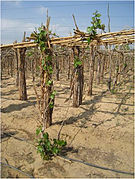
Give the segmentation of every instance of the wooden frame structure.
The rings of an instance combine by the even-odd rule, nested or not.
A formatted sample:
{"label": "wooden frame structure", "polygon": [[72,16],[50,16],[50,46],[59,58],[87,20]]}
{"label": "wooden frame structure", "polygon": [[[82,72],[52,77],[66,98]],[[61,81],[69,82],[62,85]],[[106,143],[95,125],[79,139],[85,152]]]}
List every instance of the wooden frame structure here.
{"label": "wooden frame structure", "polygon": [[[135,37],[134,39],[135,31],[134,29],[129,29],[131,30],[125,30],[117,32],[113,32],[101,34],[99,34],[95,37],[97,38],[91,42],[90,45],[108,45],[123,44],[125,43],[130,44],[135,42]],[[90,35],[87,33],[82,32],[78,29],[74,31],[74,36],[65,37],[55,38],[51,38],[50,40],[50,44],[54,45],[58,45],[71,47],[76,46],[87,46],[87,39]],[[37,46],[37,44],[33,42],[30,41],[35,39],[33,37],[29,37],[27,38],[29,41],[27,42],[15,43],[11,44],[1,45],[0,48],[7,48],[11,47],[16,48],[33,47]]]}
{"label": "wooden frame structure", "polygon": [[[95,35],[97,36],[88,45],[88,40],[87,40],[90,36],[90,34],[86,33],[80,31],[75,22],[76,28],[76,30],[74,30],[74,36],[55,38],[49,38],[49,29],[48,31],[48,36],[47,40],[48,46],[48,52],[52,57],[52,53],[50,49],[51,46],[56,45],[69,47],[72,49],[74,61],[75,63],[75,58],[79,59],[80,60],[80,48],[84,49],[84,48],[89,46],[90,48],[90,69],[89,86],[88,95],[92,95],[92,87],[94,76],[94,68],[95,58],[94,54],[95,48],[102,45],[105,46],[110,45],[131,44],[135,42],[135,38],[134,37],[135,33],[134,29],[129,30],[125,30],[118,32],[113,32]],[[21,96],[20,94],[20,99],[22,100],[26,100],[27,98],[26,90],[25,73],[25,62],[24,57],[25,53],[21,53],[21,52],[26,51],[26,48],[32,47],[36,47],[39,45],[33,41],[35,37],[27,37],[28,41],[26,42],[16,43],[4,45],[0,45],[0,49],[9,48],[17,49],[20,53],[20,66],[21,72],[19,76],[25,79],[21,81],[19,89]],[[76,68],[74,64],[74,71],[71,88],[71,93],[70,98],[73,94],[73,105],[74,107],[78,107],[82,104],[83,94],[83,83],[84,85],[83,76],[83,61],[80,61],[81,63]],[[41,88],[43,92],[42,93],[42,101],[41,101],[45,107],[45,109],[40,110],[40,112],[45,115],[42,115],[43,120],[41,121],[44,123],[43,130],[48,127],[52,124],[52,113],[53,109],[49,108],[50,101],[50,97],[52,90],[52,85],[49,89],[47,86],[44,87],[46,77],[47,73],[42,68],[42,79]],[[48,76],[51,81],[52,76]],[[46,55],[45,53],[44,56]],[[40,109],[40,104],[39,107]],[[48,27],[49,28],[49,24]]]}

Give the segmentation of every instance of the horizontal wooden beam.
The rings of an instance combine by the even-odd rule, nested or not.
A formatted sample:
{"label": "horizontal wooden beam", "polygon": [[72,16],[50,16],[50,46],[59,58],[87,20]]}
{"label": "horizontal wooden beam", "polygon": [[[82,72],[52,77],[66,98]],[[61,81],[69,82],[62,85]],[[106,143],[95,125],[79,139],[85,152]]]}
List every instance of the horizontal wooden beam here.
{"label": "horizontal wooden beam", "polygon": [[1,45],[0,48],[7,48],[11,47],[16,48],[18,46],[22,46],[22,48],[28,45],[34,45],[32,44],[36,45],[35,44],[34,42],[22,42],[20,43],[15,43],[11,44]]}
{"label": "horizontal wooden beam", "polygon": [[[135,30],[133,29],[129,29],[131,30],[125,30],[118,32],[113,32],[101,34],[99,34],[96,36],[97,40],[92,41],[90,44],[96,43],[101,44],[108,43],[106,44],[111,44],[128,43],[133,43],[135,42],[134,38]],[[77,46],[83,43],[87,43],[87,39],[90,35],[87,33],[82,32],[78,30],[76,30],[75,33],[77,35],[67,37],[53,38],[50,39],[50,44],[54,45],[69,46]],[[20,43],[16,43],[4,45],[1,45],[0,48],[24,48],[33,47],[37,46],[37,44],[33,42],[22,42]]]}

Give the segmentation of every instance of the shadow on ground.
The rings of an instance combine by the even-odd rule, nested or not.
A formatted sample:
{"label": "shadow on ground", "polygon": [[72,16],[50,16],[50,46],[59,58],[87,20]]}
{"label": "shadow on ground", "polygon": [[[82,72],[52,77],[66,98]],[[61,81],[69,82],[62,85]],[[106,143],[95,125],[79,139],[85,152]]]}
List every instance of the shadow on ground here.
{"label": "shadow on ground", "polygon": [[[92,100],[86,101],[79,107],[82,108],[85,110],[85,111],[76,117],[73,116],[65,120],[64,123],[64,125],[69,125],[74,123],[81,119],[85,119],[84,118],[87,120],[96,112],[97,108],[95,107],[96,103],[101,101],[102,98],[108,90],[104,91],[100,94],[101,95],[95,96],[94,97]],[[86,109],[82,107],[83,105],[91,105],[89,109]],[[54,125],[60,125],[63,121],[59,121],[54,123],[52,124]]]}
{"label": "shadow on ground", "polygon": [[9,113],[15,111],[19,111],[30,106],[34,106],[36,103],[36,101],[30,102],[32,101],[27,101],[26,103],[18,104],[10,104],[8,107],[1,109],[1,112],[5,113]]}

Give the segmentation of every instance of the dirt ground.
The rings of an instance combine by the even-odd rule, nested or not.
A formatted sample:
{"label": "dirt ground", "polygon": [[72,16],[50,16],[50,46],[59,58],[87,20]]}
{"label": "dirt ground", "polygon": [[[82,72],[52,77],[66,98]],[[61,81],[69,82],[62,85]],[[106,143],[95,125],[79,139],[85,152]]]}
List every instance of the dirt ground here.
{"label": "dirt ground", "polygon": [[[65,122],[61,132],[61,138],[66,139],[68,144],[68,149],[65,155],[71,158],[80,160],[97,166],[90,166],[80,163],[72,161],[71,162],[59,157],[52,158],[54,159],[50,161],[43,161],[38,154],[34,145],[35,139],[35,133],[37,126],[37,120],[39,117],[39,113],[37,108],[36,99],[30,78],[27,79],[27,85],[28,101],[22,101],[18,100],[18,90],[15,86],[15,79],[3,75],[1,83],[2,88],[1,97],[1,106],[2,128],[4,125],[4,133],[1,140],[1,161],[4,163],[15,167],[29,175],[33,176],[33,178],[61,178],[69,177],[84,178],[133,178],[134,166],[134,158],[133,154],[134,150],[134,130],[133,132],[134,124],[134,106],[133,108],[134,100],[133,78],[131,75],[129,82],[122,86],[120,88],[116,93],[112,94],[108,91],[106,84],[94,85],[92,97],[87,96],[87,87],[85,87],[85,93],[82,105],[78,108],[72,108],[72,99],[65,103],[64,104],[65,99],[69,97],[70,92],[69,85],[69,81],[66,76],[61,77],[59,82],[55,81],[54,84],[57,94],[55,100],[55,106],[53,116],[53,125],[49,128],[47,130],[51,138],[56,138],[61,127],[61,123],[64,119]],[[2,165],[2,178],[14,178],[21,177],[26,178],[26,175],[4,165]]]}

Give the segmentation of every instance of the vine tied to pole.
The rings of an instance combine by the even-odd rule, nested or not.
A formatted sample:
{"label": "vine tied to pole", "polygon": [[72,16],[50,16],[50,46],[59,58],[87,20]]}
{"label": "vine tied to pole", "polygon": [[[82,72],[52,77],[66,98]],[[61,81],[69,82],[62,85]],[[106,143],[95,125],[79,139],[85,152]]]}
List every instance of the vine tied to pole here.
{"label": "vine tied to pole", "polygon": [[[50,44],[50,37],[51,31],[49,31],[49,25],[50,19],[48,16],[47,20],[46,27],[44,25],[40,25],[42,26],[38,28],[38,32],[34,31],[35,32],[31,34],[35,39],[35,41],[33,42],[37,43],[41,52],[40,64],[41,78],[41,95],[40,102],[38,101],[39,108],[43,125],[43,131],[52,124],[52,115],[54,104],[54,100],[56,92],[53,89],[53,84],[52,75],[53,71],[52,54],[52,47]],[[36,98],[39,99],[39,97]],[[37,92],[36,93],[37,95]]]}
{"label": "vine tied to pole", "polygon": [[36,134],[38,138],[36,148],[37,146],[37,152],[41,154],[40,155],[43,160],[49,160],[54,156],[61,152],[61,149],[67,144],[66,141],[58,139],[51,139],[45,129],[52,125],[52,116],[54,105],[54,103],[56,92],[53,88],[53,82],[52,78],[53,70],[52,56],[53,52],[52,46],[50,43],[50,39],[51,31],[49,31],[50,16],[49,18],[47,12],[47,17],[46,28],[43,24],[42,26],[38,28],[38,32],[35,32],[30,35],[34,37],[36,43],[37,43],[41,53],[40,63],[41,79],[41,86],[40,84],[41,89],[41,93],[40,98],[34,85],[34,87],[35,93],[37,97],[38,107],[40,111],[41,117],[41,126],[36,130]]}

